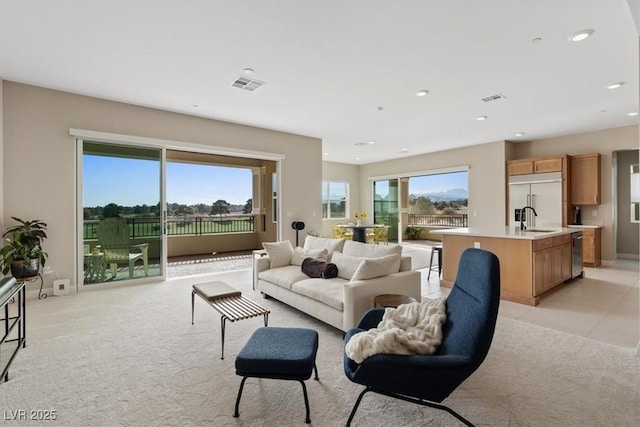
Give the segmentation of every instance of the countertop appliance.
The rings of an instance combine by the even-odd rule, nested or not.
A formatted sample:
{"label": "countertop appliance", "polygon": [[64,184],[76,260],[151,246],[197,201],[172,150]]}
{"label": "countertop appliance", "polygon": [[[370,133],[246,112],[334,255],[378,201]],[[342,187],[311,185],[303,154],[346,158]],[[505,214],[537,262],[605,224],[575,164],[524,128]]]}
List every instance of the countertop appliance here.
{"label": "countertop appliance", "polygon": [[562,227],[562,172],[557,172],[547,173],[516,175],[509,177],[509,226],[515,226],[520,224],[520,217],[522,208],[529,205],[535,209],[537,216],[533,215],[531,209],[524,213],[525,217],[524,222],[527,228]]}
{"label": "countertop appliance", "polygon": [[572,258],[572,270],[571,278],[583,277],[583,260],[582,256],[583,242],[583,232],[581,231],[571,232]]}

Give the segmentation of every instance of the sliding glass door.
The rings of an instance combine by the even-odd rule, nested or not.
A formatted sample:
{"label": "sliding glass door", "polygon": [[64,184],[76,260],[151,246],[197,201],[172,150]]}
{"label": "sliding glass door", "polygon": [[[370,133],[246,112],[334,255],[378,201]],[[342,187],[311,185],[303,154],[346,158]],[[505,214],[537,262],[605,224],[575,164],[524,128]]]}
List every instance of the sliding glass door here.
{"label": "sliding glass door", "polygon": [[161,149],[79,140],[79,173],[79,193],[82,203],[82,214],[79,218],[80,239],[79,256],[81,271],[78,280],[85,285],[140,279],[156,276],[163,276],[163,246],[162,154]]}
{"label": "sliding glass door", "polygon": [[374,181],[373,188],[374,223],[387,225],[389,226],[388,235],[389,242],[398,242],[399,200],[399,179]]}

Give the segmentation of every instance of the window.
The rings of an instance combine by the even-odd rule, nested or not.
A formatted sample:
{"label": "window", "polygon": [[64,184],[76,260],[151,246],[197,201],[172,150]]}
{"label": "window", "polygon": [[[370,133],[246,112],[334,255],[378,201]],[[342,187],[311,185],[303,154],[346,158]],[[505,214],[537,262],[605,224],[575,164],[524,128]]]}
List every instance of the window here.
{"label": "window", "polygon": [[348,183],[344,182],[322,181],[322,215],[323,219],[345,219],[349,211],[348,204]]}
{"label": "window", "polygon": [[444,227],[468,227],[468,172],[463,170],[458,172],[437,173],[427,175],[410,177],[408,185],[409,196],[408,201],[408,225]]}

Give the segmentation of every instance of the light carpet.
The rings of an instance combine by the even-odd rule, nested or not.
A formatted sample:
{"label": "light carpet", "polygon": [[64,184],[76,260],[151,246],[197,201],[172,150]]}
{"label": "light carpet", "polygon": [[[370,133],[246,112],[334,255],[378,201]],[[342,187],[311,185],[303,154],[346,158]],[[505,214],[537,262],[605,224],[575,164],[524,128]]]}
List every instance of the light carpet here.
{"label": "light carpet", "polygon": [[[342,371],[343,333],[275,300],[264,300],[251,287],[251,270],[247,270],[154,283],[89,291],[62,297],[28,301],[27,347],[20,352],[11,369],[9,382],[0,385],[1,425],[120,426],[304,426],[304,404],[299,382],[251,379],[246,382],[238,419],[232,416],[240,378],[235,375],[234,359],[254,329],[262,325],[262,317],[227,324],[225,360],[220,360],[220,324],[218,312],[196,297],[196,324],[191,326],[191,284],[214,279],[226,281],[249,297],[271,309],[269,325],[315,328],[320,336],[317,364],[321,381],[307,380],[313,426],[343,426],[362,387],[349,382]],[[490,352],[482,367],[444,402],[479,426],[640,426],[640,358],[628,350],[501,317]],[[460,423],[447,413],[370,393],[366,394],[352,425],[358,426],[454,426]],[[56,421],[11,421],[12,413],[24,410],[56,410]]]}

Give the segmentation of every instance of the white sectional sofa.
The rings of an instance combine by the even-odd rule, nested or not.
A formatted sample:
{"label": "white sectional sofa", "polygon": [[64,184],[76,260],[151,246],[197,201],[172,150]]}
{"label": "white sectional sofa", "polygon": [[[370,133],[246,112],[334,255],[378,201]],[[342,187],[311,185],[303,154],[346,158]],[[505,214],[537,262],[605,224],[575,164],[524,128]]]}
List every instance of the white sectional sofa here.
{"label": "white sectional sofa", "polygon": [[[362,315],[373,306],[374,296],[381,294],[403,294],[421,301],[421,272],[411,270],[411,258],[401,255],[402,247],[398,245],[381,245],[365,244],[343,239],[330,239],[307,236],[304,243],[304,248],[292,248],[290,242],[265,243],[266,256],[254,259],[254,283],[259,291],[344,331],[356,326]],[[338,267],[338,277],[328,279],[318,278],[311,278],[301,271],[301,263],[307,257],[329,261]]]}

